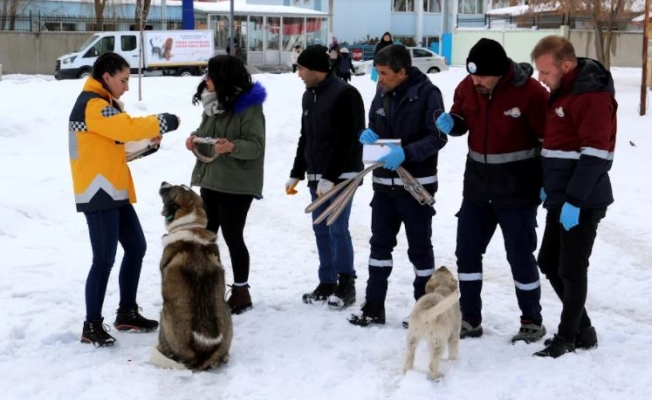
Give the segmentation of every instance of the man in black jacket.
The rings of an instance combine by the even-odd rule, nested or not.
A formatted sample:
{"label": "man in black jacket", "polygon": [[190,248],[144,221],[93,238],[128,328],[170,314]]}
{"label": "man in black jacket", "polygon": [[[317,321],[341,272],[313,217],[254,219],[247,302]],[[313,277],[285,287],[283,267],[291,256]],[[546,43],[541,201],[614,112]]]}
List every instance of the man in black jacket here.
{"label": "man in black jacket", "polygon": [[414,298],[418,299],[425,294],[425,285],[432,274],[435,265],[432,241],[432,218],[436,212],[429,205],[421,204],[405,190],[404,183],[396,171],[401,165],[433,196],[437,188],[437,166],[438,152],[447,142],[447,135],[438,133],[434,117],[445,110],[441,92],[427,77],[411,64],[411,56],[403,45],[390,45],[376,54],[374,62],[379,74],[379,86],[369,112],[369,128],[362,132],[359,139],[362,144],[370,144],[380,139],[400,139],[400,145],[389,145],[391,152],[377,160],[384,163],[383,167],[374,170],[372,179],[374,194],[371,204],[372,210],[369,271],[366,293],[366,301],[359,314],[353,314],[349,319],[350,323],[360,326],[385,323],[385,311],[384,307],[389,277],[393,267],[392,252],[397,242],[396,237],[403,223],[408,243],[408,257],[414,268]]}
{"label": "man in black jacket", "polygon": [[[312,201],[332,189],[334,185],[354,176],[363,169],[361,145],[357,141],[358,134],[364,129],[365,121],[363,100],[357,89],[334,76],[330,71],[328,50],[322,46],[309,46],[298,57],[298,73],[306,86],[302,104],[303,109],[301,131],[293,167],[285,189],[287,194],[296,194],[295,185],[307,175]],[[325,221],[313,226],[319,255],[319,284],[314,291],[303,295],[303,302],[308,303],[328,300],[329,307],[341,309],[355,303],[355,289],[354,282],[356,275],[353,263],[353,247],[348,225],[351,208],[350,202],[337,220],[329,227]],[[314,221],[331,203],[331,199],[313,212],[312,217]]]}

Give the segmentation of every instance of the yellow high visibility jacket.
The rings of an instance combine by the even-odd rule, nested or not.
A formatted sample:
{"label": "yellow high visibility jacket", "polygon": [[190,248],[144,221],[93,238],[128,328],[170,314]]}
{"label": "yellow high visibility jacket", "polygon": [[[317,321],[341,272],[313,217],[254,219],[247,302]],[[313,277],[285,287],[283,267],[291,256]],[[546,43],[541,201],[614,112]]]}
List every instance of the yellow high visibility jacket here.
{"label": "yellow high visibility jacket", "polygon": [[177,128],[178,122],[176,116],[167,113],[136,118],[132,118],[121,110],[121,106],[99,82],[91,77],[87,81],[73,108],[69,120],[69,148],[73,185],[77,211],[88,212],[113,209],[136,201],[135,191],[124,147],[125,142],[154,138],[166,132]]}

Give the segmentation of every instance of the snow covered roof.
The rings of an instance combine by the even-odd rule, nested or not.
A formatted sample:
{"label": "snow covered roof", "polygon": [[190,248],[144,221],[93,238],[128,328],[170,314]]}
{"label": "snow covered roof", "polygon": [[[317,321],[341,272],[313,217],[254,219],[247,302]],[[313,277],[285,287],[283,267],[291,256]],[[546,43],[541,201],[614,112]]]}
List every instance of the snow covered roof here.
{"label": "snow covered roof", "polygon": [[[644,22],[645,18],[645,14],[641,14],[640,16],[636,17],[631,20],[633,22]],[[648,14],[648,18],[651,18],[652,16],[652,11]]]}
{"label": "snow covered roof", "polygon": [[[328,13],[305,8],[276,5],[271,5],[249,4],[244,1],[234,1],[234,13],[239,14],[247,14],[274,15],[272,14],[285,15],[320,16],[324,17],[328,16]],[[230,13],[230,1],[216,2],[218,3],[198,2],[194,2],[194,10],[206,13]],[[182,5],[181,1],[170,0],[172,1],[167,1],[167,5]]]}
{"label": "snow covered roof", "polygon": [[549,5],[542,5],[531,7],[527,5],[522,5],[502,8],[490,10],[486,12],[486,14],[495,15],[510,15],[515,16],[522,15],[530,11],[535,12],[539,12],[554,11],[558,8],[558,4],[551,4]]}

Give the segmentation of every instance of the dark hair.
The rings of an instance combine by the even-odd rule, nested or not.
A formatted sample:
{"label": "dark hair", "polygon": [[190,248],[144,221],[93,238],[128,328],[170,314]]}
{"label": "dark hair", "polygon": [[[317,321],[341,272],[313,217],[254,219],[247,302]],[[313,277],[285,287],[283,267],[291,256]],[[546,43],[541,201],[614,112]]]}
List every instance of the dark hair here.
{"label": "dark hair", "polygon": [[405,46],[397,44],[393,44],[382,48],[374,57],[374,66],[388,66],[394,73],[398,73],[401,69],[405,69],[406,74],[410,73],[411,65],[411,57],[409,52]]}
{"label": "dark hair", "polygon": [[[249,91],[253,86],[252,80],[250,75],[241,59],[231,55],[219,55],[213,57],[209,60],[207,74],[213,82],[220,106],[227,110],[232,110],[239,94]],[[193,97],[192,101],[195,105],[201,102],[201,95],[207,86],[204,79],[198,86],[197,91]]]}
{"label": "dark hair", "polygon": [[120,55],[110,51],[107,51],[99,56],[93,65],[92,72],[92,77],[103,84],[102,76],[107,71],[112,77],[118,72],[130,67],[127,61]]}
{"label": "dark hair", "polygon": [[531,54],[531,58],[533,61],[542,56],[550,53],[558,63],[560,63],[567,60],[573,62],[577,61],[575,50],[571,42],[561,36],[551,35],[543,38],[536,44]]}

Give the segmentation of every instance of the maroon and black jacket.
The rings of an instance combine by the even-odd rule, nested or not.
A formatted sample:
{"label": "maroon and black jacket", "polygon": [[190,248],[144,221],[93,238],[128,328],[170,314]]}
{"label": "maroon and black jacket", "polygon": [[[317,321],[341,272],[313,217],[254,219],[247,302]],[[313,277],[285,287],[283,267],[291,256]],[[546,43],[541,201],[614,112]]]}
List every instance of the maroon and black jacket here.
{"label": "maroon and black jacket", "polygon": [[578,58],[578,65],[576,69],[562,77],[559,88],[550,99],[542,152],[542,160],[544,179],[544,186],[547,196],[545,206],[561,206],[565,201],[580,208],[604,208],[613,202],[613,194],[608,172],[612,165],[615,146],[617,126],[615,91],[614,82],[610,73],[597,61],[585,58]]}
{"label": "maroon and black jacket", "polygon": [[529,63],[512,63],[512,67],[499,81],[490,95],[476,92],[471,75],[462,80],[456,89],[451,114],[455,123],[449,135],[458,137],[469,131],[468,143],[469,147],[466,163],[463,194],[464,198],[483,204],[491,204],[496,207],[514,207],[538,205],[541,185],[540,140],[543,136],[548,96],[548,92],[541,84],[531,77],[533,71]]}

